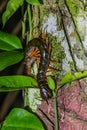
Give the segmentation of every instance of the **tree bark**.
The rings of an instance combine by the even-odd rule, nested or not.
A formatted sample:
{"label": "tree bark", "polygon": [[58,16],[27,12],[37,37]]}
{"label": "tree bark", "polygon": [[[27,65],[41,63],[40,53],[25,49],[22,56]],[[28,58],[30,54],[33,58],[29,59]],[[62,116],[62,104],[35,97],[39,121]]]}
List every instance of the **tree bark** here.
{"label": "tree bark", "polygon": [[[43,0],[43,4],[39,7],[35,6],[32,7],[33,23],[33,36],[36,37],[38,36],[38,29],[40,29],[41,33],[47,32],[46,33],[46,34],[48,38],[51,45],[52,50],[51,53],[51,60],[53,60],[57,62],[51,65],[56,69],[54,71],[50,73],[51,75],[55,77],[56,81],[59,82],[62,78],[68,71],[72,71],[72,73],[79,71],[83,71],[87,69],[87,35],[86,37],[87,31],[87,17],[86,19],[87,13],[87,2],[84,0],[75,1],[71,0]],[[68,84],[63,87],[63,88],[59,90],[59,92],[57,96],[59,109],[58,107],[59,114],[59,130],[65,130],[63,129],[72,130],[86,130],[87,128],[87,117],[82,115],[82,112],[85,116],[85,112],[87,109],[86,104],[87,96],[87,92],[86,79],[78,81],[77,81],[72,84]],[[55,123],[53,107],[53,99],[51,99],[47,102],[50,104],[48,104],[44,101],[38,103],[40,104],[36,113],[37,113],[45,124],[47,128],[47,130],[51,130],[55,129]],[[28,99],[29,105],[32,104],[29,98]],[[27,97],[31,97],[29,94],[31,93],[29,92]],[[78,124],[78,129],[76,123],[76,121]],[[71,95],[72,93],[72,97],[71,99]],[[37,102],[36,100],[36,104],[38,104]],[[81,107],[84,106],[83,108]]]}

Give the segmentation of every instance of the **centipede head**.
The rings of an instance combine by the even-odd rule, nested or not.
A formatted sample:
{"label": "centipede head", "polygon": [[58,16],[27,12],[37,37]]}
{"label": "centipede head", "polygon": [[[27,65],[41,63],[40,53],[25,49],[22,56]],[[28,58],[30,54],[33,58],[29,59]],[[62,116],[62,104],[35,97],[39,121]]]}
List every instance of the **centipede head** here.
{"label": "centipede head", "polygon": [[41,85],[40,87],[40,91],[42,99],[47,101],[50,97],[51,99],[52,93],[50,89],[49,89],[47,84],[45,85]]}

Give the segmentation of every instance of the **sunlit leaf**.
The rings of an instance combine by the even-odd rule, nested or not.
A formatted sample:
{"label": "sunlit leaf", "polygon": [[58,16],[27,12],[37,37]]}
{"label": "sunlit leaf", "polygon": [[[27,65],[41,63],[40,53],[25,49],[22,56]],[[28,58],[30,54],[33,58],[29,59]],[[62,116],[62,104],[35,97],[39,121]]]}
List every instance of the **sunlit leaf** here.
{"label": "sunlit leaf", "polygon": [[3,26],[4,26],[8,19],[16,12],[19,7],[23,4],[24,0],[9,0],[7,4],[6,11],[3,13],[2,18]]}
{"label": "sunlit leaf", "polygon": [[53,90],[55,89],[55,83],[53,79],[49,76],[47,79],[48,84],[50,89]]}
{"label": "sunlit leaf", "polygon": [[3,125],[1,130],[45,130],[41,122],[37,116],[23,109],[19,108],[14,108],[9,114],[6,118],[6,119]]}
{"label": "sunlit leaf", "polygon": [[17,49],[22,49],[22,46],[20,41],[18,37],[14,35],[10,34],[0,31],[0,49],[2,50],[11,51]]}
{"label": "sunlit leaf", "polygon": [[73,81],[81,79],[87,77],[87,71],[81,72],[72,73],[70,70],[62,79],[59,85],[60,86],[65,85],[63,84],[69,83]]}
{"label": "sunlit leaf", "polygon": [[25,88],[34,87],[38,86],[38,85],[35,79],[31,77],[27,76],[17,75],[13,75],[15,76],[0,76],[0,92],[8,91],[12,91],[24,89]]}
{"label": "sunlit leaf", "polygon": [[11,65],[15,64],[19,62],[23,59],[24,56],[22,52],[16,51],[7,51],[9,52],[4,52],[0,53],[0,71]]}
{"label": "sunlit leaf", "polygon": [[39,0],[26,0],[26,2],[30,3],[28,4],[36,5],[40,5],[40,4]]}

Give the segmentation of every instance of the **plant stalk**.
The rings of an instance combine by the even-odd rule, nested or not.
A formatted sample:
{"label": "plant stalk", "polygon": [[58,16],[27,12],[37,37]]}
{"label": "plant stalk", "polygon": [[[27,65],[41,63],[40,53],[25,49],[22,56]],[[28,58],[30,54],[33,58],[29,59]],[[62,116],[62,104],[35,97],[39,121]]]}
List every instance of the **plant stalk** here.
{"label": "plant stalk", "polygon": [[32,38],[32,23],[31,12],[30,5],[27,6],[28,15],[29,21],[28,19],[29,23],[29,27],[30,31],[29,40],[33,39]]}
{"label": "plant stalk", "polygon": [[53,90],[54,103],[54,109],[55,121],[55,130],[59,130],[58,122],[58,118],[57,105],[56,94]]}

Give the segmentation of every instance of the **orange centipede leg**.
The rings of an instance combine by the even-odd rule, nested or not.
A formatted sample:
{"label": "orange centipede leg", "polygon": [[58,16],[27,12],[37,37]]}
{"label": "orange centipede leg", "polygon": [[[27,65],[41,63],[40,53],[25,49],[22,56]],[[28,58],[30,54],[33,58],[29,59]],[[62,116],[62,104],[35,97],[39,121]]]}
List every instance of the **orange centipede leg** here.
{"label": "orange centipede leg", "polygon": [[30,75],[31,73],[31,68],[32,67],[28,66],[27,73],[27,75]]}
{"label": "orange centipede leg", "polygon": [[50,55],[51,49],[51,43],[50,45],[47,37],[46,38],[46,34],[45,32],[42,36],[42,37],[46,43],[46,44],[48,48],[48,52]]}
{"label": "orange centipede leg", "polygon": [[35,52],[34,53],[34,49],[33,47],[32,51],[29,56],[31,59],[33,57]]}
{"label": "orange centipede leg", "polygon": [[49,66],[47,70],[47,72],[51,72],[54,71],[54,68]]}
{"label": "orange centipede leg", "polygon": [[31,57],[29,58],[35,57],[36,59],[37,68],[39,68],[40,58],[41,54],[40,56],[40,50],[39,52],[38,48],[34,48],[31,53],[29,57]]}
{"label": "orange centipede leg", "polygon": [[46,43],[47,47],[49,44],[47,36],[46,38],[46,33],[45,33],[41,35],[43,36],[42,37]]}

